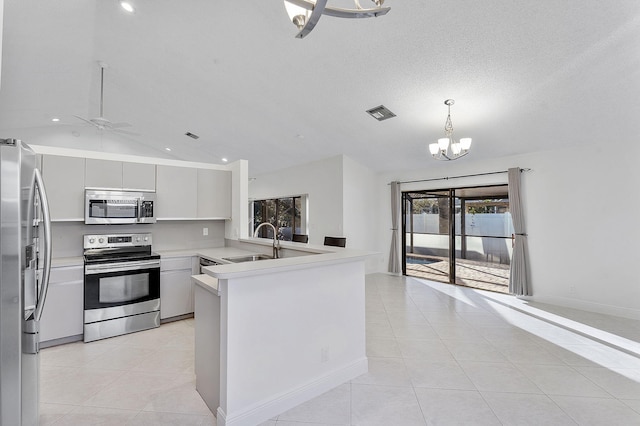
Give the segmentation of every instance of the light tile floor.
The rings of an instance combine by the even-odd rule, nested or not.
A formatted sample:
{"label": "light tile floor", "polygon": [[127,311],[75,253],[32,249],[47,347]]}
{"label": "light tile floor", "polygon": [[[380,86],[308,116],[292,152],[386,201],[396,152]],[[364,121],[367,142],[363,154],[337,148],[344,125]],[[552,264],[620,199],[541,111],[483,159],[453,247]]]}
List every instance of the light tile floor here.
{"label": "light tile floor", "polygon": [[[465,259],[456,259],[456,284],[472,288],[487,290],[508,294],[508,287],[510,271],[509,265],[489,262],[482,262]],[[411,254],[412,257],[418,259],[422,258],[431,260],[433,263],[422,264],[420,263],[406,263],[406,269],[407,275],[417,278],[447,283],[449,282],[449,272],[450,264],[448,259],[440,257]]]}
{"label": "light tile floor", "polygon": [[[526,303],[509,296],[412,278],[376,274],[367,276],[367,348],[370,372],[265,422],[264,426],[364,425],[640,425],[640,322],[585,312]],[[75,343],[43,350],[41,360],[41,425],[216,425],[215,420],[195,390],[193,367],[194,335],[193,320],[183,320],[152,330],[86,344]]]}

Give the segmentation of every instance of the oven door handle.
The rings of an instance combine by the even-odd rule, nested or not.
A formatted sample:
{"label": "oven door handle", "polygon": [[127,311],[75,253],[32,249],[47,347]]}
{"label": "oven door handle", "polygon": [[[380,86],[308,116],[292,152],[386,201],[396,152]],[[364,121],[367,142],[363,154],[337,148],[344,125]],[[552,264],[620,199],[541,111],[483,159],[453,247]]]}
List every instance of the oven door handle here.
{"label": "oven door handle", "polygon": [[109,264],[89,265],[85,266],[85,275],[100,274],[116,272],[120,272],[133,271],[160,267],[160,262],[156,260],[152,261],[121,262],[116,264]]}

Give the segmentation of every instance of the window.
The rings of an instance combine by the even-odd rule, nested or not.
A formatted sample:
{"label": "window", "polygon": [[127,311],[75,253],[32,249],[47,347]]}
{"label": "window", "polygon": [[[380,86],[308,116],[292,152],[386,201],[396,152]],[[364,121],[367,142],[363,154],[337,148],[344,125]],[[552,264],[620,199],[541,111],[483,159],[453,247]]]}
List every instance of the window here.
{"label": "window", "polygon": [[[263,223],[270,223],[275,226],[278,231],[277,239],[291,242],[293,234],[306,234],[306,203],[307,197],[304,195],[260,200],[255,200],[251,202],[250,210],[254,218],[250,223],[250,234],[253,235],[258,226]],[[271,227],[265,226],[260,229],[257,236],[261,238],[273,238],[273,231]]]}

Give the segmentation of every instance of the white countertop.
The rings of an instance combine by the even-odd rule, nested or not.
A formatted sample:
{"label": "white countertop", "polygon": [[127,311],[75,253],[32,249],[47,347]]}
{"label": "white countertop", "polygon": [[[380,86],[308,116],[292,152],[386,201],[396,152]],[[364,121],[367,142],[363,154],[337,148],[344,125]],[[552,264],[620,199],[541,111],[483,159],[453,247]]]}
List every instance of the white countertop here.
{"label": "white countertop", "polygon": [[206,274],[201,274],[199,275],[194,275],[191,277],[194,283],[195,283],[206,290],[210,292],[216,296],[220,296],[218,285],[218,280],[215,278]]}
{"label": "white countertop", "polygon": [[[200,248],[176,250],[164,250],[156,251],[162,258],[187,257],[198,256],[221,261],[223,264],[222,258],[246,255],[257,254],[257,252],[244,250],[231,247],[219,247],[215,248]],[[58,257],[52,258],[52,267],[61,267],[84,266],[84,260],[83,256],[74,256],[70,257]]]}
{"label": "white countertop", "polygon": [[184,257],[198,256],[223,263],[229,263],[221,259],[228,257],[256,254],[258,252],[249,251],[231,247],[215,247],[213,248],[200,248],[177,250],[161,250],[155,252],[161,255],[161,258]]}
{"label": "white countertop", "polygon": [[241,256],[259,254],[259,252],[231,247],[223,247],[219,248],[203,249],[198,250],[198,256],[222,263],[231,263],[223,259],[225,258]]}
{"label": "white countertop", "polygon": [[[303,255],[290,257],[286,256],[278,259],[273,259],[216,265],[203,268],[203,272],[218,279],[226,279],[292,270],[305,269],[309,267],[350,262],[363,259],[378,254],[374,252],[326,246],[317,246],[300,243],[281,242],[281,248],[307,252],[307,255]],[[271,240],[259,239],[247,239],[238,241],[263,246],[271,246]],[[218,261],[219,253],[215,251],[220,249],[213,249],[207,252],[208,256],[204,255]],[[238,256],[252,254],[250,250],[238,249]],[[235,257],[225,252],[223,257]],[[223,248],[227,250],[232,248]]]}
{"label": "white countertop", "polygon": [[[240,239],[240,243],[249,243],[257,246],[255,250],[243,248],[229,247],[199,248],[176,250],[162,250],[157,252],[163,258],[200,256],[224,264],[202,268],[205,273],[215,278],[224,279],[290,270],[301,269],[314,265],[348,262],[369,257],[378,254],[374,252],[334,247],[312,245],[301,243],[282,241],[280,243],[284,257],[277,259],[262,260],[249,262],[234,263],[224,260],[225,258],[258,254],[263,254],[270,251],[272,240],[258,238]],[[52,267],[61,267],[84,266],[83,256],[63,257],[52,259]],[[297,251],[304,255],[290,256]]]}

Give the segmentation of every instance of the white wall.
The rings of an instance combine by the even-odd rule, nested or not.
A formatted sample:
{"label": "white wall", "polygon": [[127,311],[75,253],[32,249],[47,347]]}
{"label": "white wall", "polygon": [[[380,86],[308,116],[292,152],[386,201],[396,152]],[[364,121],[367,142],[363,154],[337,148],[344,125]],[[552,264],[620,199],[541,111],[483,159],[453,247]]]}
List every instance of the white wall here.
{"label": "white wall", "polygon": [[636,318],[640,318],[640,276],[638,268],[640,264],[640,226],[637,221],[640,210],[639,190],[640,172],[637,162],[640,157],[640,150],[637,145],[618,157],[607,150],[586,149],[575,159],[571,160],[572,152],[560,152],[558,156],[535,155],[530,164],[536,171],[526,178],[526,193],[530,247],[531,251],[534,289],[539,299]]}
{"label": "white wall", "polygon": [[232,217],[231,221],[227,221],[226,225],[225,238],[230,239],[247,238],[248,234],[248,178],[248,162],[245,160],[239,160],[229,165],[232,174]]}
{"label": "white wall", "polygon": [[3,26],[3,18],[4,0],[0,0],[0,83],[1,83],[1,79],[2,61],[2,46]]}
{"label": "white wall", "polygon": [[308,194],[309,199],[308,225],[309,243],[322,245],[325,236],[342,236],[344,232],[343,211],[343,161],[342,156],[338,156],[261,175],[249,183],[249,199],[256,199],[275,198],[295,195]]}
{"label": "white wall", "polygon": [[[376,174],[371,170],[348,157],[343,156],[343,217],[344,235],[347,239],[347,248],[370,250],[375,246],[378,232],[378,210],[376,206]],[[366,259],[366,271],[374,271],[382,265],[385,258],[382,255]]]}
{"label": "white wall", "polygon": [[[376,173],[346,156],[337,156],[326,159],[258,176],[249,185],[249,199],[260,199],[305,194],[309,195],[309,243],[323,245],[325,236],[343,236],[347,238],[347,248],[371,250],[376,246],[379,207],[377,202]],[[366,268],[368,273],[378,270],[385,260],[381,255],[367,259]]]}
{"label": "white wall", "polygon": [[[574,151],[543,152],[522,156],[472,162],[465,159],[453,162],[430,164],[431,159],[425,158],[425,167],[430,167],[422,171],[388,173],[378,176],[379,208],[380,212],[378,248],[388,256],[390,209],[388,181],[397,180],[403,181],[497,171],[517,166],[533,170],[522,174],[523,200],[528,237],[533,298],[538,301],[640,319],[640,274],[637,267],[640,263],[640,228],[638,224],[640,169],[637,164],[640,154],[638,145],[628,144],[629,148],[624,152],[612,152],[583,146],[578,154]],[[442,187],[506,183],[506,174],[475,178],[455,179],[436,182],[402,184],[402,190],[444,188]]]}

